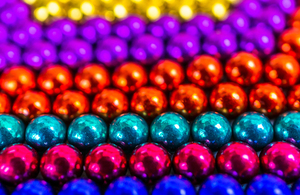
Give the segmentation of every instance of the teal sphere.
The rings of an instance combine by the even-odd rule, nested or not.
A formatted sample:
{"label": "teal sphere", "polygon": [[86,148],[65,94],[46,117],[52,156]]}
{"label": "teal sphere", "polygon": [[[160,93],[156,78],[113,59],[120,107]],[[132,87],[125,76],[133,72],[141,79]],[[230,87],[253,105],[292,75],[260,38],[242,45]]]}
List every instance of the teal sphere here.
{"label": "teal sphere", "polygon": [[0,149],[4,149],[3,148],[16,143],[20,143],[24,142],[24,138],[25,128],[24,123],[18,118],[12,115],[4,114],[0,114]]}
{"label": "teal sphere", "polygon": [[296,111],[292,111],[281,114],[278,118],[277,118],[274,124],[275,139],[279,141],[286,141],[291,143],[300,148],[300,113]]}
{"label": "teal sphere", "polygon": [[101,143],[105,142],[107,138],[107,126],[103,119],[95,115],[90,114],[86,114],[78,117],[73,120],[68,129],[67,138],[69,143],[73,145],[82,151],[84,150],[88,150],[92,148]]}
{"label": "teal sphere", "polygon": [[177,113],[172,112],[168,112],[160,115],[155,118],[150,127],[150,134],[152,141],[160,144],[166,148],[167,149],[173,151],[177,149],[180,146],[188,142],[189,141],[190,133],[190,128],[188,123],[186,119],[181,115]]}
{"label": "teal sphere", "polygon": [[216,112],[205,112],[207,113],[200,114],[194,121],[192,125],[191,132],[193,140],[205,144],[212,150],[216,151],[231,140],[232,132],[230,124],[228,120],[222,115]]}
{"label": "teal sphere", "polygon": [[134,149],[137,145],[147,142],[149,134],[149,130],[148,125],[145,120],[141,117],[135,114],[127,113],[129,114],[124,114],[114,119],[109,128],[109,140],[113,143],[119,146],[124,150],[130,150]]}
{"label": "teal sphere", "polygon": [[53,115],[41,115],[30,122],[26,129],[25,136],[26,143],[28,144],[38,151],[44,151],[49,148],[55,145],[60,143],[64,143],[66,140],[66,135],[67,131],[65,123],[59,118]]}
{"label": "teal sphere", "polygon": [[274,136],[274,132],[273,127],[270,121],[265,115],[255,112],[248,112],[239,116],[234,122],[232,126],[233,135],[233,139],[236,141],[240,141],[248,143],[252,148],[256,150],[260,150],[262,149],[270,143],[272,142]]}

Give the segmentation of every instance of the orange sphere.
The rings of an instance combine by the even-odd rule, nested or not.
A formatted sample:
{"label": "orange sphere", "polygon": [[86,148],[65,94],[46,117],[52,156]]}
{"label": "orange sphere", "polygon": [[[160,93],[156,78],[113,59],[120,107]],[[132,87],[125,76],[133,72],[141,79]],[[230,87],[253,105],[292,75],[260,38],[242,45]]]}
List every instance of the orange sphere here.
{"label": "orange sphere", "polygon": [[89,101],[85,95],[81,92],[73,90],[67,90],[57,96],[53,104],[53,113],[57,115],[66,121],[69,121],[84,113],[88,113],[90,109],[90,106]]}
{"label": "orange sphere", "polygon": [[297,57],[295,58],[300,59],[300,28],[292,28],[286,30],[280,35],[279,40],[279,47],[282,52],[294,56],[292,57]]}
{"label": "orange sphere", "polygon": [[45,114],[50,113],[51,109],[51,104],[49,99],[46,94],[40,91],[37,91],[29,90],[24,93],[18,96],[13,105],[12,109],[14,114],[21,118],[25,121],[28,121],[42,114]]}
{"label": "orange sphere", "polygon": [[193,83],[197,84],[201,87],[208,88],[213,86],[220,82],[223,76],[223,68],[219,61],[215,58],[207,55],[202,55],[197,57],[188,65],[187,72],[187,76],[189,80]]}
{"label": "orange sphere", "polygon": [[166,111],[167,105],[167,99],[164,93],[161,91],[153,87],[143,87],[134,93],[131,102],[131,110],[136,113],[140,115],[146,119],[152,119],[154,118],[165,111]]}
{"label": "orange sphere", "polygon": [[129,62],[123,64],[117,68],[115,70],[112,77],[113,85],[121,90],[126,93],[133,92],[143,86],[148,82],[147,73],[145,69],[140,65],[135,63]]}
{"label": "orange sphere", "polygon": [[227,117],[231,117],[229,118],[235,117],[246,111],[248,103],[247,95],[246,94],[244,90],[238,85],[234,83],[230,83],[226,82],[228,83],[221,83],[216,86],[213,90],[210,96],[210,103],[212,110],[219,112]]}
{"label": "orange sphere", "polygon": [[296,85],[289,91],[289,93],[287,99],[288,104],[289,108],[293,110],[300,111],[300,84]]}
{"label": "orange sphere", "polygon": [[96,64],[89,64],[84,67],[80,69],[77,73],[75,77],[75,84],[78,89],[90,95],[91,94],[95,94],[100,92],[106,87],[110,85],[110,77],[109,73],[102,65]]}
{"label": "orange sphere", "polygon": [[284,111],[286,103],[286,99],[284,94],[281,89],[276,86],[272,84],[266,83],[262,83],[255,85],[251,90],[249,96],[250,108],[255,111],[262,113],[269,117],[273,117],[276,116]]}
{"label": "orange sphere", "polygon": [[0,92],[0,113],[9,113],[11,109],[11,102],[8,96],[4,93]]}
{"label": "orange sphere", "polygon": [[207,106],[207,99],[206,95],[204,91],[198,87],[192,84],[182,84],[184,85],[180,85],[178,89],[174,90],[171,94],[170,99],[170,105],[172,110],[181,114],[185,117],[189,119],[192,119],[197,116],[202,112],[206,110]]}
{"label": "orange sphere", "polygon": [[99,115],[99,116],[107,121],[110,121],[123,113],[128,111],[128,100],[125,94],[123,94],[120,90],[116,89],[104,89],[103,91],[96,95],[93,101],[92,106],[92,112],[95,114]]}
{"label": "orange sphere", "polygon": [[273,83],[278,86],[284,87],[288,87],[292,86],[298,81],[300,70],[299,64],[295,58],[291,56],[284,54],[279,54],[272,56],[265,66],[265,74],[267,79]]}
{"label": "orange sphere", "polygon": [[172,90],[176,88],[181,84],[184,79],[185,75],[184,76],[184,71],[181,65],[177,63],[170,60],[162,60],[152,67],[152,69],[150,73],[150,80],[153,85],[156,86],[162,90]]}
{"label": "orange sphere", "polygon": [[300,28],[300,8],[299,6],[297,10],[296,8],[296,10],[292,15],[289,23],[290,23],[291,26],[296,28]]}
{"label": "orange sphere", "polygon": [[253,54],[245,52],[239,52],[229,59],[230,60],[226,63],[225,70],[227,76],[230,80],[244,86],[248,86],[256,83],[261,79],[263,71],[263,66],[261,60]]}
{"label": "orange sphere", "polygon": [[21,94],[30,89],[31,89],[35,88],[36,84],[35,77],[34,73],[28,68],[23,66],[12,66],[14,67],[7,68],[5,69],[0,78],[1,88],[6,93],[11,96],[15,96]]}
{"label": "orange sphere", "polygon": [[49,95],[56,95],[72,87],[73,85],[73,78],[71,73],[70,70],[63,66],[58,65],[55,65],[44,68],[38,76],[37,82],[40,89]]}

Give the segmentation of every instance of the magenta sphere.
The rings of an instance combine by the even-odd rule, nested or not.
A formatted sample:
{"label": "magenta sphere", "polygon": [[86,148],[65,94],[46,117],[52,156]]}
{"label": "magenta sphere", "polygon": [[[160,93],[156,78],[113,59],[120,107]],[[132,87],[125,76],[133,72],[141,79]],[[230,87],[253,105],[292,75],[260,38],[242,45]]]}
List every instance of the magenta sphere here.
{"label": "magenta sphere", "polygon": [[3,59],[4,60],[0,60],[0,70],[4,69],[5,68],[10,65],[19,64],[21,61],[21,52],[20,48],[15,45],[11,43],[2,43],[0,49],[0,55]]}
{"label": "magenta sphere", "polygon": [[186,22],[184,22],[181,26],[181,31],[199,37],[206,36],[210,34],[214,31],[215,25],[214,20],[209,16],[201,14],[198,14],[190,20]]}
{"label": "magenta sphere", "polygon": [[284,180],[289,183],[294,181],[299,178],[300,172],[300,150],[295,146],[289,143],[285,142],[273,142],[264,148],[260,154],[260,158],[262,170],[265,173],[271,173],[280,177]]}
{"label": "magenta sphere", "polygon": [[157,20],[148,24],[147,29],[148,32],[154,36],[159,38],[166,39],[167,39],[179,33],[180,29],[180,23],[176,17],[169,15],[164,15]]}
{"label": "magenta sphere", "polygon": [[[2,7],[0,14],[0,21],[4,24],[8,26],[14,27],[15,26],[22,23],[25,20],[29,20],[30,10],[29,6],[21,1],[10,2],[5,0],[1,0],[0,4],[0,8]],[[1,6],[2,4],[3,6],[3,7]]]}
{"label": "magenta sphere", "polygon": [[5,148],[1,151],[0,156],[0,179],[4,181],[15,185],[37,176],[39,168],[38,166],[39,164],[38,155],[36,151],[32,148],[29,146],[25,144],[16,144]]}
{"label": "magenta sphere", "polygon": [[216,157],[217,163],[218,168],[221,173],[225,173],[230,175],[237,179],[240,183],[243,183],[248,182],[252,179],[258,174],[259,170],[259,158],[256,153],[254,149],[249,146],[248,144],[240,142],[230,142],[222,147],[218,152]]}
{"label": "magenta sphere", "polygon": [[262,6],[260,2],[260,0],[243,0],[238,4],[237,9],[238,9],[245,13],[249,16],[253,18],[259,18],[261,15],[263,11],[262,10]]}
{"label": "magenta sphere", "polygon": [[1,24],[0,25],[0,42],[1,44],[7,42],[8,40],[8,32],[9,34],[8,29],[5,25]]}
{"label": "magenta sphere", "polygon": [[248,16],[245,13],[238,10],[234,10],[236,11],[231,12],[227,18],[225,19],[227,20],[222,21],[217,24],[216,29],[220,29],[220,30],[238,34],[242,34],[248,31],[248,30],[250,26],[250,20]]}

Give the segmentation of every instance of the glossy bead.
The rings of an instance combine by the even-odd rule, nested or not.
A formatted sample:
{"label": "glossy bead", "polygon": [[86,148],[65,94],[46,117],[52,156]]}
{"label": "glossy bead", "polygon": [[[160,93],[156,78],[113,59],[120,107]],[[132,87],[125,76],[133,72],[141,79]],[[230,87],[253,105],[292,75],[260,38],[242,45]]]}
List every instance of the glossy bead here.
{"label": "glossy bead", "polygon": [[217,150],[225,144],[229,142],[231,138],[232,134],[232,132],[230,124],[228,120],[222,115],[216,112],[205,112],[207,113],[200,114],[194,121],[191,127],[191,134],[194,141],[199,142],[200,142],[206,145],[212,150]]}
{"label": "glossy bead", "polygon": [[219,22],[216,27],[216,29],[227,31],[238,34],[242,34],[248,31],[250,26],[250,20],[248,16],[243,12],[237,9],[229,13],[228,17],[223,21]]}
{"label": "glossy bead", "polygon": [[34,149],[29,146],[25,144],[14,144],[3,149],[0,154],[0,165],[3,169],[0,169],[0,179],[8,183],[16,185],[29,179],[34,178],[37,176],[38,172],[38,166],[39,162],[37,153]]}
{"label": "glossy bead", "polygon": [[71,90],[67,90],[57,96],[53,104],[53,113],[57,115],[61,118],[66,121],[69,121],[84,113],[88,113],[90,108],[90,104],[89,101],[86,96],[82,93],[78,91]]}
{"label": "glossy bead", "polygon": [[297,7],[297,1],[293,0],[279,0],[276,2],[281,10],[285,13],[289,15],[290,15],[294,12]]}
{"label": "glossy bead", "polygon": [[33,179],[23,183],[19,184],[13,192],[12,195],[23,195],[27,194],[36,195],[53,195],[55,194],[54,191],[50,185],[45,181],[37,179]]}
{"label": "glossy bead", "polygon": [[289,92],[287,98],[287,102],[290,109],[293,110],[300,111],[300,85],[295,85]]}
{"label": "glossy bead", "polygon": [[75,179],[65,184],[64,185],[58,194],[59,195],[68,195],[72,194],[85,195],[92,195],[90,194],[97,195],[101,195],[99,187],[93,181],[86,179]]}
{"label": "glossy bead", "polygon": [[157,20],[147,25],[147,31],[153,35],[154,36],[163,39],[167,39],[177,34],[180,30],[180,22],[174,16],[170,15],[164,15]]}
{"label": "glossy bead", "polygon": [[231,57],[227,62],[225,67],[225,71],[228,78],[232,81],[244,86],[248,86],[252,85],[256,83],[261,79],[263,72],[263,66],[261,60],[253,54],[245,52],[239,52]]}
{"label": "glossy bead", "polygon": [[179,85],[183,82],[185,75],[184,76],[184,71],[181,65],[177,63],[170,60],[162,60],[159,62],[154,66],[152,68],[149,75],[151,83],[155,86],[162,90],[172,90],[178,88]]}
{"label": "glossy bead", "polygon": [[167,100],[165,94],[161,91],[155,88],[151,87],[143,87],[136,91],[133,95],[131,101],[131,110],[136,113],[140,115],[146,119],[152,119],[154,118],[165,111],[166,111],[167,105]]}
{"label": "glossy bead", "polygon": [[61,143],[65,142],[66,138],[66,126],[62,120],[57,117],[53,115],[42,115],[32,120],[28,125],[26,129],[25,136],[25,142],[34,148],[38,151],[44,151],[50,147],[51,147],[59,143]]}
{"label": "glossy bead", "polygon": [[127,162],[124,154],[121,148],[118,147],[113,144],[108,143],[104,143],[104,144],[99,145],[90,151],[85,160],[85,171],[88,177],[102,184],[107,184],[121,176],[125,175],[127,167]]}
{"label": "glossy bead", "polygon": [[161,146],[159,144],[151,143],[146,143],[136,148],[133,152],[130,158],[129,164],[130,172],[133,175],[138,177],[144,181],[150,183],[152,183],[162,178],[170,173],[171,167],[171,161],[169,153]]}
{"label": "glossy bead", "polygon": [[294,195],[299,195],[300,193],[300,180],[299,179],[295,182],[294,183],[291,189]]}
{"label": "glossy bead", "polygon": [[112,76],[112,79],[113,85],[121,90],[126,93],[133,92],[135,91],[146,84],[147,84],[148,80],[148,76],[146,71],[145,68],[140,65],[136,63],[130,62],[126,62],[116,68]]}
{"label": "glossy bead", "polygon": [[0,37],[0,43],[6,43],[8,40],[8,29],[6,25],[2,24],[0,24],[0,35],[1,39]]}
{"label": "glossy bead", "polygon": [[247,185],[246,194],[249,195],[292,195],[292,193],[287,184],[281,179],[280,178],[270,174],[263,174],[258,176],[257,176]]}
{"label": "glossy bead", "polygon": [[150,127],[150,133],[151,139],[152,141],[160,144],[170,151],[174,151],[175,150],[180,146],[188,142],[190,135],[190,128],[188,123],[186,119],[181,115],[177,113],[171,112],[166,112],[156,117],[153,121]]}
{"label": "glossy bead", "polygon": [[203,182],[198,194],[201,195],[221,194],[224,195],[244,195],[244,192],[241,186],[235,179],[230,176],[226,174],[216,174],[211,176]]}
{"label": "glossy bead", "polygon": [[221,173],[225,173],[230,175],[237,179],[240,183],[245,183],[249,181],[257,175],[259,171],[259,167],[260,163],[259,158],[254,150],[247,144],[240,142],[230,142],[222,147],[218,152],[216,159],[218,168]]}
{"label": "glossy bead", "polygon": [[105,195],[121,195],[125,194],[130,195],[148,195],[148,191],[147,189],[142,182],[135,177],[129,176],[123,176],[125,177],[120,177],[110,184],[108,188],[105,193]]}
{"label": "glossy bead", "polygon": [[130,151],[134,149],[137,145],[147,142],[149,134],[149,129],[148,125],[145,120],[141,117],[135,114],[127,113],[128,114],[123,114],[112,121],[109,128],[109,141],[119,146],[126,151]]}
{"label": "glossy bead", "polygon": [[15,66],[5,69],[4,71],[1,75],[0,79],[1,89],[8,94],[8,95],[13,96],[19,95],[30,89],[31,89],[35,88],[36,84],[35,83],[35,76],[33,72],[29,69],[23,66]]}
{"label": "glossy bead", "polygon": [[128,111],[128,100],[125,94],[123,94],[120,90],[116,89],[104,89],[103,91],[96,95],[92,103],[92,111],[93,113],[98,115],[102,118],[107,121],[111,121],[112,120],[116,117]]}
{"label": "glossy bead", "polygon": [[279,47],[282,52],[292,56],[298,59],[300,59],[300,44],[298,40],[299,40],[300,36],[300,28],[291,28],[282,32],[279,38],[278,43]]}
{"label": "glossy bead", "polygon": [[212,33],[214,29],[215,25],[214,21],[210,16],[203,14],[197,14],[190,20],[186,22],[185,22],[181,25],[181,29],[182,31],[195,36],[200,37],[204,35],[205,36],[206,36]]}
{"label": "glossy bead", "polygon": [[45,68],[41,71],[37,79],[37,83],[40,89],[49,95],[57,95],[72,87],[73,85],[73,78],[71,73],[69,69],[63,66],[59,65],[53,65]]}
{"label": "glossy bead", "polygon": [[215,159],[212,152],[211,152],[209,148],[203,145],[199,144],[195,142],[191,142],[182,146],[178,149],[174,155],[173,160],[173,168],[176,174],[182,175],[190,180],[194,183],[200,183],[210,175],[214,173],[215,167]]}
{"label": "glossy bead", "polygon": [[87,94],[95,94],[100,92],[106,87],[110,85],[110,76],[109,72],[101,65],[99,64],[88,64],[82,68],[77,71],[75,78],[75,84],[77,88],[81,91],[85,92]]}
{"label": "glossy bead", "polygon": [[69,143],[73,145],[79,149],[84,151],[89,150],[97,145],[106,141],[107,137],[107,126],[105,122],[99,117],[95,115],[90,114],[86,114],[78,117],[73,120],[68,129],[67,138]]}
{"label": "glossy bead", "polygon": [[208,55],[202,55],[195,57],[193,61],[188,65],[187,70],[187,76],[190,81],[200,86],[201,87],[208,88],[213,86],[217,84],[222,79],[223,75],[223,68],[220,62],[215,58]]}
{"label": "glossy bead", "polygon": [[262,113],[269,117],[273,117],[279,114],[284,111],[286,104],[286,99],[281,89],[274,85],[266,83],[262,83],[254,86],[251,90],[249,96],[249,100],[250,108],[255,111],[258,112]]}
{"label": "glossy bead", "polygon": [[39,91],[38,91],[29,90],[24,93],[18,96],[13,105],[12,110],[14,114],[21,118],[25,121],[28,121],[42,114],[45,114],[50,113],[51,109],[51,104],[49,99],[43,92]]}
{"label": "glossy bead", "polygon": [[53,147],[49,148],[43,155],[40,162],[40,170],[42,175],[44,179],[52,183],[61,185],[73,179],[81,176],[82,172],[82,165],[83,163],[82,156],[79,150],[72,146],[67,144],[58,144]]}
{"label": "glossy bead", "polygon": [[10,113],[11,109],[11,101],[8,96],[4,93],[0,92],[0,113]]}
{"label": "glossy bead", "polygon": [[290,26],[297,28],[300,28],[300,8],[297,8],[291,16],[290,20],[289,22]]}
{"label": "glossy bead", "polygon": [[285,142],[273,142],[267,146],[261,151],[260,156],[261,167],[263,172],[266,173],[270,173],[279,177],[289,183],[294,181],[299,178],[300,168],[299,163],[300,165],[300,150],[295,146],[289,143]]}
{"label": "glossy bead", "polygon": [[24,47],[32,44],[32,43],[41,39],[43,35],[43,32],[41,24],[31,20],[28,20],[24,21],[15,27],[13,27],[10,33],[11,35],[11,39],[15,44],[21,46],[19,47]]}
{"label": "glossy bead", "polygon": [[262,6],[260,1],[258,0],[243,0],[245,1],[241,1],[238,5],[238,9],[242,11],[248,15],[249,17],[254,18],[259,18],[261,16],[262,12]]}
{"label": "glossy bead", "polygon": [[0,54],[1,61],[0,64],[0,70],[2,70],[10,66],[11,65],[20,64],[22,58],[21,57],[21,48],[11,43],[1,43]]}

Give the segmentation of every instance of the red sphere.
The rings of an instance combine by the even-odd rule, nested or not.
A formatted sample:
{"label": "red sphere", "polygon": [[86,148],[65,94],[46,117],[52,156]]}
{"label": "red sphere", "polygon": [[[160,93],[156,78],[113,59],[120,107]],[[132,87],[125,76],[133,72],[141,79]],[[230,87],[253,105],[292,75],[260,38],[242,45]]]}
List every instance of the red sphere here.
{"label": "red sphere", "polygon": [[143,181],[151,183],[156,181],[169,174],[171,169],[171,162],[169,153],[163,147],[158,144],[152,143],[146,143],[136,148],[130,158],[129,166],[131,174],[143,180]]}
{"label": "red sphere", "polygon": [[162,90],[172,90],[176,88],[183,82],[185,75],[184,76],[184,71],[181,65],[177,63],[170,60],[162,60],[152,67],[152,69],[150,73],[150,80],[152,84]]}
{"label": "red sphere", "polygon": [[5,148],[1,151],[0,156],[0,178],[4,181],[15,185],[37,176],[39,169],[38,165],[39,165],[38,155],[36,151],[32,148],[29,146],[25,144],[16,144]]}
{"label": "red sphere", "polygon": [[300,111],[300,85],[298,84],[299,85],[295,85],[289,92],[287,99],[288,104],[289,108],[293,110]]}
{"label": "red sphere", "polygon": [[290,21],[289,22],[292,27],[299,28],[300,30],[300,7],[298,7],[294,12],[290,18]]}
{"label": "red sphere", "polygon": [[100,92],[106,87],[110,85],[110,76],[108,71],[102,65],[96,64],[89,64],[83,67],[84,68],[79,69],[75,77],[75,84],[77,88],[81,91],[85,92],[87,94],[95,94]]}
{"label": "red sphere", "polygon": [[262,113],[269,117],[273,117],[276,116],[284,111],[286,104],[286,99],[284,94],[281,89],[276,86],[272,84],[266,83],[261,83],[256,85],[252,88],[250,92],[249,97],[250,108],[255,111]]}
{"label": "red sphere", "polygon": [[40,170],[42,175],[44,179],[50,182],[61,185],[73,179],[81,176],[83,163],[82,156],[79,150],[72,146],[67,144],[59,144],[48,149],[43,155],[41,159],[40,166]]}
{"label": "red sphere", "polygon": [[69,69],[63,66],[58,65],[55,65],[44,68],[38,76],[37,82],[40,89],[49,95],[56,95],[72,87],[73,85],[73,78],[71,73]]}
{"label": "red sphere", "polygon": [[298,81],[300,72],[300,68],[299,64],[295,58],[289,55],[283,54],[278,54],[273,56],[272,56],[265,66],[265,74],[267,79],[273,83],[278,86],[284,87],[288,87],[292,86]]}
{"label": "red sphere", "polygon": [[261,79],[263,71],[263,66],[261,60],[253,54],[245,52],[239,52],[229,59],[230,60],[226,63],[225,70],[227,76],[230,80],[244,86],[249,86],[256,83]]}
{"label": "red sphere", "polygon": [[248,182],[258,174],[259,170],[259,158],[256,153],[254,149],[251,148],[248,144],[240,142],[230,142],[222,147],[218,152],[216,158],[218,167],[220,172],[228,174],[232,176],[242,183]]}
{"label": "red sphere", "polygon": [[234,83],[219,83],[213,90],[210,96],[210,103],[212,110],[219,112],[227,117],[235,117],[241,114],[246,111],[248,103],[248,99],[246,94],[244,90],[238,85]]}
{"label": "red sphere", "polygon": [[208,147],[205,146],[198,143],[194,143],[192,142],[180,147],[174,155],[173,160],[173,167],[176,174],[182,175],[187,178],[191,180],[194,183],[198,183],[202,181],[208,177],[210,175],[214,173],[215,167],[215,160],[213,154]]}
{"label": "red sphere", "polygon": [[285,142],[273,142],[264,148],[260,154],[260,156],[261,166],[264,173],[270,173],[274,174],[283,179],[287,182],[289,183],[294,181],[298,179],[300,174],[300,150],[295,146],[289,143]]}
{"label": "red sphere", "polygon": [[4,93],[0,92],[0,113],[9,113],[11,109],[11,102],[8,96]]}
{"label": "red sphere", "polygon": [[125,175],[126,173],[127,167],[127,163],[126,158],[121,148],[115,145],[109,143],[105,143],[98,146],[90,151],[85,160],[85,171],[87,175],[89,178],[101,183],[107,184],[121,176]]}
{"label": "red sphere", "polygon": [[293,56],[294,57],[298,59],[300,59],[300,40],[299,42],[300,36],[300,28],[291,28],[286,30],[280,35],[279,40],[279,47],[282,52]]}

